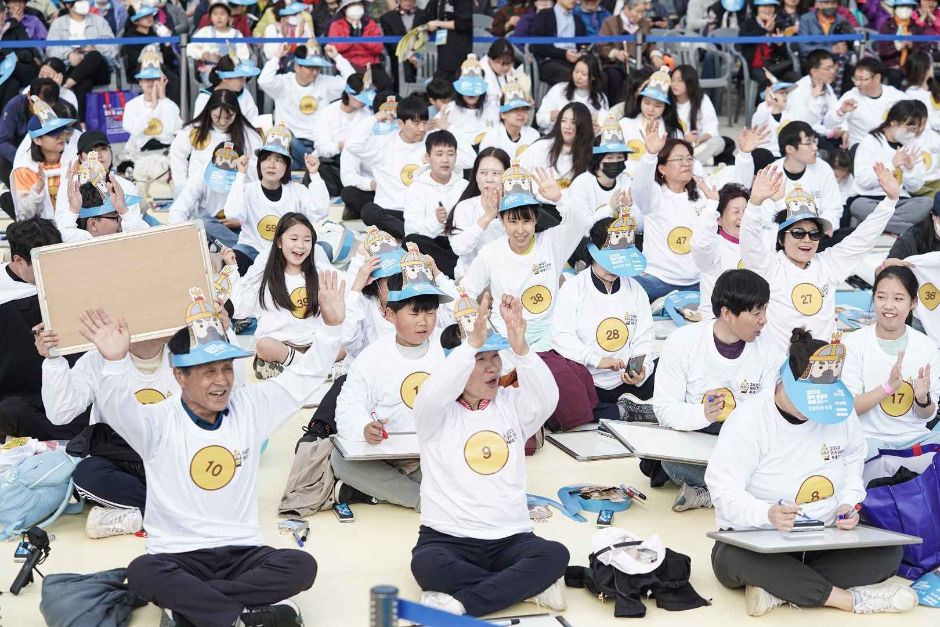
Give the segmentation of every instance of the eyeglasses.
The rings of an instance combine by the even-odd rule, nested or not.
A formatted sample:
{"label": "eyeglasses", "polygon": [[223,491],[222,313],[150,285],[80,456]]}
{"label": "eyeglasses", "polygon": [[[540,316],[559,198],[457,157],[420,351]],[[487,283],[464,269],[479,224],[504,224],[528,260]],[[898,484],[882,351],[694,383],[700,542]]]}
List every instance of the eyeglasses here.
{"label": "eyeglasses", "polygon": [[819,143],[818,138],[813,138],[808,141],[803,141],[799,142],[800,145],[807,146],[818,146]]}
{"label": "eyeglasses", "polygon": [[788,231],[793,238],[797,240],[804,240],[808,236],[810,240],[815,242],[820,240],[822,236],[822,231],[818,229],[808,230],[801,228],[795,228]]}
{"label": "eyeglasses", "polygon": [[680,157],[671,158],[666,160],[667,163],[677,163],[681,165],[685,165],[690,164],[694,161],[694,158],[690,156],[684,156]]}

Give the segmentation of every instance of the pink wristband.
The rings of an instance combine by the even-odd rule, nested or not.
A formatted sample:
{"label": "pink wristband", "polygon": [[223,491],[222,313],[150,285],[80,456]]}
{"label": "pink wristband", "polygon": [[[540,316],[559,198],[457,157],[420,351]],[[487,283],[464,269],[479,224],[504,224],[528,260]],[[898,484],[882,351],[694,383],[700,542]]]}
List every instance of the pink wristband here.
{"label": "pink wristband", "polygon": [[894,393],[894,389],[893,389],[889,386],[887,382],[886,382],[881,385],[884,392],[888,395],[893,395]]}

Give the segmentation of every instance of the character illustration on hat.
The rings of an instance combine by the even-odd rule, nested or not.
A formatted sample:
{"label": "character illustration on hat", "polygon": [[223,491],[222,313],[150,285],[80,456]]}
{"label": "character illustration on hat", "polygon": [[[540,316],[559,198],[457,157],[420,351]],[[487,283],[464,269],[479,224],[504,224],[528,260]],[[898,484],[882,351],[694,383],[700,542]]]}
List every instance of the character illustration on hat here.
{"label": "character illustration on hat", "polygon": [[401,260],[401,268],[403,276],[403,290],[418,283],[433,283],[433,272],[425,256],[421,253],[416,244],[412,242],[408,242],[406,246],[407,250]]}
{"label": "character illustration on hat", "polygon": [[629,207],[621,207],[619,216],[609,225],[607,233],[607,239],[604,244],[603,248],[614,250],[631,248],[635,246],[635,233],[637,226],[636,220],[631,216]]}
{"label": "character illustration on hat", "polygon": [[787,218],[801,214],[811,214],[818,215],[818,210],[813,195],[805,191],[800,184],[796,184],[784,198],[784,202],[787,212]]}
{"label": "character illustration on hat", "polygon": [[607,229],[607,237],[601,249],[592,243],[588,245],[588,250],[593,260],[605,270],[619,276],[635,276],[641,274],[645,271],[647,264],[645,257],[635,246],[635,237],[637,225],[636,219],[631,216],[631,209],[627,204],[618,208],[618,217],[611,222]]}
{"label": "character illustration on hat", "polygon": [[40,121],[43,126],[46,126],[49,122],[57,117],[57,116],[50,106],[36,95],[32,95],[30,98],[33,104],[33,113]]}
{"label": "character illustration on hat", "polygon": [[838,331],[833,334],[831,342],[815,351],[809,359],[809,364],[799,380],[813,383],[824,384],[836,383],[840,379],[847,353],[845,346],[840,341],[842,333]]}
{"label": "character illustration on hat", "polygon": [[233,171],[236,170],[236,164],[237,160],[240,156],[234,147],[234,143],[230,142],[224,142],[223,146],[217,149],[214,154],[213,161],[214,165],[220,169]]}
{"label": "character illustration on hat", "polygon": [[387,98],[386,101],[381,104],[379,108],[379,111],[387,113],[393,117],[397,117],[397,110],[398,104],[396,96],[392,95]]}
{"label": "character illustration on hat", "polygon": [[163,75],[162,68],[162,56],[156,44],[145,46],[139,57],[139,71],[137,75],[138,78],[158,78]]}
{"label": "character illustration on hat", "polygon": [[101,193],[103,198],[107,198],[109,192],[107,183],[108,177],[108,173],[105,167],[98,160],[98,153],[95,151],[90,151],[80,165],[78,171],[78,179],[80,185],[87,183],[91,184]]}
{"label": "character illustration on hat", "polygon": [[654,72],[640,91],[640,95],[657,100],[666,104],[670,104],[671,80],[668,66],[662,66],[659,70]]}
{"label": "character illustration on hat", "polygon": [[619,123],[615,117],[610,116],[601,128],[599,135],[599,142],[597,146],[593,147],[593,154],[624,153],[628,155],[634,151],[624,142],[623,135]]}
{"label": "character illustration on hat", "polygon": [[502,178],[503,192],[504,196],[510,196],[516,194],[522,194],[533,195],[532,186],[532,181],[529,172],[522,167],[517,160],[513,160],[509,169],[503,174]]}
{"label": "character illustration on hat", "polygon": [[475,54],[470,53],[461,66],[461,75],[454,83],[454,87],[457,92],[465,96],[479,96],[483,94],[487,91],[488,84],[484,78],[483,70]]}
{"label": "character illustration on hat", "polygon": [[366,232],[365,243],[365,247],[368,253],[372,256],[379,256],[386,253],[399,251],[399,247],[392,236],[374,226],[369,226]]}
{"label": "character illustration on hat", "polygon": [[477,302],[469,296],[463,288],[459,289],[460,297],[454,304],[454,316],[460,328],[461,337],[468,337],[472,332],[479,314],[479,306]]}
{"label": "character illustration on hat", "polygon": [[187,307],[186,323],[189,328],[190,338],[190,351],[214,341],[227,342],[221,320],[213,304],[205,300],[204,294],[200,288],[194,286],[189,292],[193,302]]}
{"label": "character illustration on hat", "polygon": [[237,266],[227,266],[223,267],[219,273],[213,276],[213,283],[212,285],[215,297],[223,301],[228,300],[232,292],[233,286],[231,277],[237,270]]}
{"label": "character illustration on hat", "polygon": [[292,140],[292,134],[287,128],[283,120],[269,130],[264,139],[264,144],[260,150],[281,154],[286,156],[290,156],[290,147]]}

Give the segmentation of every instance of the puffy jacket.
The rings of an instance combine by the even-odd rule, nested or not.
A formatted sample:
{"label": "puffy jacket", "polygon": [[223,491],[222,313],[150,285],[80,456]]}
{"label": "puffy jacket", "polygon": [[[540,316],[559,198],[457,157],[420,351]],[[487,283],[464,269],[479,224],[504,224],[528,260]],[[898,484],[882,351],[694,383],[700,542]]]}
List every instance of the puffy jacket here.
{"label": "puffy jacket", "polygon": [[[358,43],[354,44],[338,43],[334,46],[340,54],[358,70],[362,69],[369,64],[377,64],[381,62],[384,49],[382,43]],[[343,16],[334,20],[330,25],[328,31],[328,37],[349,37],[353,36],[370,37],[381,37],[383,32],[376,21],[363,16],[361,32],[352,35],[351,25]]]}

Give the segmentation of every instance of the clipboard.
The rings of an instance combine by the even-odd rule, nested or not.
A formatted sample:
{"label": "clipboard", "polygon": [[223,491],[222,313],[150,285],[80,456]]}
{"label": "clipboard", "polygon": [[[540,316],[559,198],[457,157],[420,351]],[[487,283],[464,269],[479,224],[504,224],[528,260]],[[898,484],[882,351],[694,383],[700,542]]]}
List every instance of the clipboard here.
{"label": "clipboard", "polygon": [[633,453],[627,448],[614,436],[600,429],[548,434],[546,439],[579,462],[628,457],[634,457]]}
{"label": "clipboard", "polygon": [[709,538],[756,552],[769,554],[802,551],[826,550],[921,544],[922,538],[863,525],[859,525],[853,530],[841,530],[834,527],[827,527],[821,533],[781,532],[775,529],[764,530],[714,531],[706,533]]}
{"label": "clipboard", "polygon": [[388,439],[378,444],[373,445],[363,441],[356,441],[336,435],[331,435],[331,440],[335,448],[349,461],[407,460],[412,459],[419,459],[419,446],[416,432],[391,433]]}
{"label": "clipboard", "polygon": [[649,423],[630,423],[603,419],[600,424],[637,457],[701,465],[707,465],[717,441],[717,437],[706,433],[678,431]]}

